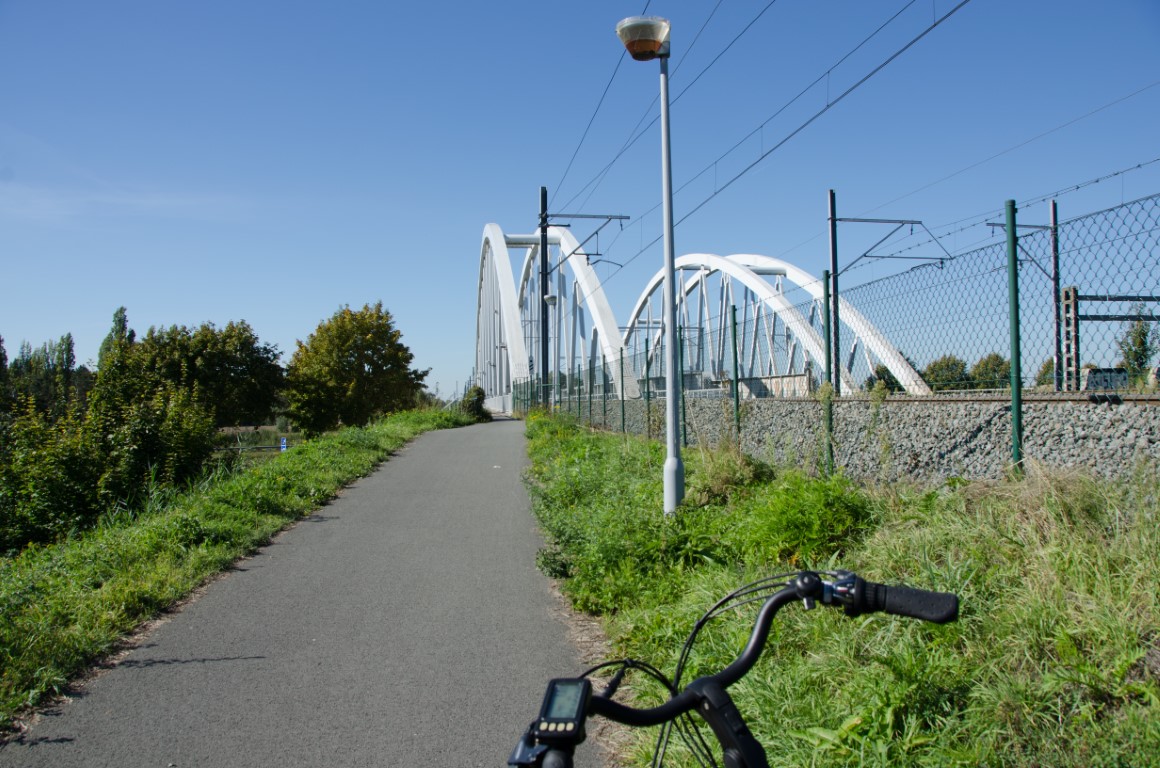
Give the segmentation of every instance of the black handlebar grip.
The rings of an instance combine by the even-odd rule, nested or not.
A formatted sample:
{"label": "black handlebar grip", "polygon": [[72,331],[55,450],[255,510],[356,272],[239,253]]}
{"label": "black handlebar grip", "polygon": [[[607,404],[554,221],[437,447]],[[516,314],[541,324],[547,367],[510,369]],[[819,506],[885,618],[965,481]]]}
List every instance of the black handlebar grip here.
{"label": "black handlebar grip", "polygon": [[869,582],[865,582],[865,605],[870,612],[880,610],[892,615],[904,616],[941,624],[956,620],[958,616],[958,596],[952,593],[936,592],[898,585],[890,586]]}
{"label": "black handlebar grip", "polygon": [[542,768],[573,768],[573,755],[566,751],[555,749],[551,749],[546,752],[542,759]]}

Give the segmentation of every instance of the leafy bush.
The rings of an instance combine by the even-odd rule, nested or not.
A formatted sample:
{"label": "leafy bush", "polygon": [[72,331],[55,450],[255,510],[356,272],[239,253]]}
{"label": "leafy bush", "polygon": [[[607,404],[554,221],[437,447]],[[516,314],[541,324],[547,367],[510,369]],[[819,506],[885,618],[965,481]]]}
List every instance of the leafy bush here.
{"label": "leafy bush", "polygon": [[46,543],[85,527],[93,521],[101,510],[97,490],[101,469],[100,458],[84,425],[74,413],[53,423],[29,401],[26,410],[7,424],[0,426],[0,554],[17,550],[31,542]]}
{"label": "leafy bush", "polygon": [[471,386],[467,391],[457,406],[460,411],[474,420],[478,422],[488,422],[492,420],[490,412],[484,407],[485,397],[485,392],[480,386]]}

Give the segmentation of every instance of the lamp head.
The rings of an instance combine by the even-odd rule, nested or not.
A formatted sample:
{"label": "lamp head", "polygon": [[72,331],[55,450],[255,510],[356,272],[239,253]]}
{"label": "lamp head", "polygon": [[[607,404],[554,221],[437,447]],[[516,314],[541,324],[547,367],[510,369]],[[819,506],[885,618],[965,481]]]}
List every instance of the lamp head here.
{"label": "lamp head", "polygon": [[669,44],[670,22],[666,19],[658,17],[629,17],[619,22],[616,27],[616,33],[634,60],[645,61],[669,56]]}

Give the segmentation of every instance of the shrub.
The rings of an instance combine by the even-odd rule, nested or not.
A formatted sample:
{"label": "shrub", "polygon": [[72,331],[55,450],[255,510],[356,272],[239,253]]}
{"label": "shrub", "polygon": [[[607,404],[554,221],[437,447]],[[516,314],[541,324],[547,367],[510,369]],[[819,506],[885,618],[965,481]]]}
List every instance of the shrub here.
{"label": "shrub", "polygon": [[457,407],[463,413],[478,422],[487,422],[493,420],[490,412],[484,407],[485,397],[485,392],[480,386],[471,386],[464,395]]}
{"label": "shrub", "polygon": [[91,524],[99,515],[101,508],[96,490],[100,473],[100,459],[79,417],[72,413],[53,423],[30,402],[25,411],[0,430],[0,554],[17,550],[31,542],[46,543]]}

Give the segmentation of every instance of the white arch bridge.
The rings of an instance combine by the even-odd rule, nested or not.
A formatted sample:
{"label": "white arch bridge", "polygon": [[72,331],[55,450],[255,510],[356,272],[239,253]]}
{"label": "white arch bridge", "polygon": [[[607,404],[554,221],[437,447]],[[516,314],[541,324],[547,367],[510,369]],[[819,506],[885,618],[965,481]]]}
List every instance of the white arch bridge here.
{"label": "white arch bridge", "polygon": [[[646,283],[624,326],[618,324],[587,254],[568,228],[548,227],[549,268],[547,290],[540,289],[540,233],[507,235],[495,223],[484,226],[479,268],[474,383],[483,388],[489,410],[509,413],[515,404],[596,396],[635,399],[663,392],[663,269]],[[782,260],[754,254],[717,255],[694,252],[676,258],[679,361],[686,397],[727,396],[735,380],[743,397],[805,396],[821,383],[825,366],[822,281]],[[882,364],[909,394],[930,394],[929,388],[902,354],[853,306],[841,297],[838,314],[846,328],[842,340],[854,339],[849,349],[841,350],[839,372],[843,392],[858,389],[851,372],[860,353],[872,371]],[[547,327],[541,327],[541,300],[549,306]],[[539,359],[545,334],[548,341],[547,366]]]}

